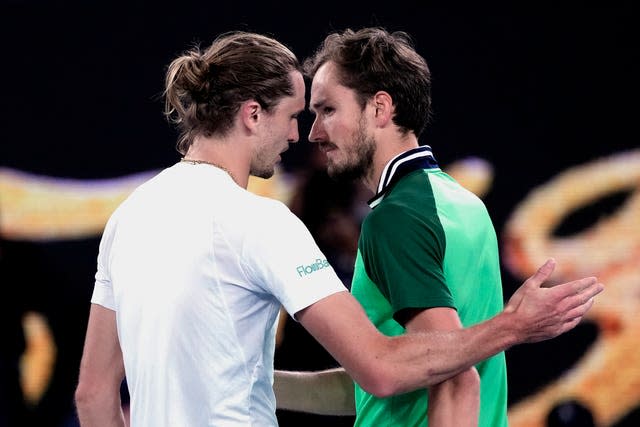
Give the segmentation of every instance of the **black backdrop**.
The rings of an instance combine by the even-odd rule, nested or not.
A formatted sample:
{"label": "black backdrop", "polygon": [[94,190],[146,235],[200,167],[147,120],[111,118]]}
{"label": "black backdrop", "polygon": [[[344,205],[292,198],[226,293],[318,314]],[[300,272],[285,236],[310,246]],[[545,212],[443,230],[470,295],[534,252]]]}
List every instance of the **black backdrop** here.
{"label": "black backdrop", "polygon": [[[355,3],[348,7],[324,3],[188,3],[130,2],[121,5],[100,1],[90,8],[82,2],[12,0],[2,3],[0,14],[0,41],[2,49],[0,166],[46,175],[84,179],[110,178],[164,167],[176,161],[175,132],[164,122],[158,97],[162,89],[164,68],[175,55],[198,41],[208,45],[215,35],[225,30],[242,29],[271,34],[292,48],[301,58],[309,54],[329,30],[374,25],[410,32],[418,50],[428,61],[433,72],[435,120],[422,139],[431,145],[443,166],[470,155],[487,159],[495,168],[494,184],[484,199],[499,231],[509,215],[529,191],[565,169],[611,153],[637,147],[638,79],[637,15],[630,6],[529,8],[519,11],[495,8],[445,9],[420,6],[412,2],[393,2],[385,7]],[[3,262],[9,273],[2,282],[3,300],[9,302],[9,287],[27,296],[24,303],[47,314],[58,334],[60,357],[66,361],[53,378],[58,384],[45,398],[43,406],[51,406],[51,413],[70,410],[70,393],[74,385],[92,281],[98,238],[48,243],[6,241]],[[510,373],[510,402],[515,402],[565,370],[584,350],[597,332],[588,323],[551,342],[514,348],[507,353]],[[311,119],[302,117],[300,143],[285,154],[284,166],[293,170],[308,150],[303,146]],[[315,361],[318,349],[306,341],[295,356]],[[505,296],[509,295],[520,281],[503,269]],[[60,425],[50,415],[44,425]]]}

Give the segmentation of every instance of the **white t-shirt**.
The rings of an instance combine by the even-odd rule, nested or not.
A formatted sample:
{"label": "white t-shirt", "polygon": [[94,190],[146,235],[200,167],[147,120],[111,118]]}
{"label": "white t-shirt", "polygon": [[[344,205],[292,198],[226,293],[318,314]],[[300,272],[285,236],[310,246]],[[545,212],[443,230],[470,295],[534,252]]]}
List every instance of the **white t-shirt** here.
{"label": "white t-shirt", "polygon": [[141,185],[116,210],[108,222],[101,241],[92,302],[116,311],[118,331],[130,394],[132,426],[225,426],[276,426],[275,399],[272,388],[276,325],[280,306],[292,314],[333,293],[347,291],[301,221],[282,202],[258,196],[236,185],[226,172],[212,166],[178,163]]}

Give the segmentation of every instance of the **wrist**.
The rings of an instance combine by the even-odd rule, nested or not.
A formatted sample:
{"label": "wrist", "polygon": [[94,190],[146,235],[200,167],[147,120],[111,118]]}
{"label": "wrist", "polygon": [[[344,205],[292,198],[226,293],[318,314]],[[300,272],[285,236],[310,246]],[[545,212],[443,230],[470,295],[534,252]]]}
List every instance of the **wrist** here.
{"label": "wrist", "polygon": [[493,318],[495,322],[495,328],[497,336],[503,344],[505,350],[515,345],[525,342],[527,339],[526,331],[517,315],[516,315],[514,311],[503,311]]}

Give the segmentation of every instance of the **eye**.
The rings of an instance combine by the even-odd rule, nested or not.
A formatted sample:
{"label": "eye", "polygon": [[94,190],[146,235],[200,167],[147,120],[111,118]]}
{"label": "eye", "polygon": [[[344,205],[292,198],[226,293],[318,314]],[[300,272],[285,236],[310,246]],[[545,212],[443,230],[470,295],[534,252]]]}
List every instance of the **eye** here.
{"label": "eye", "polygon": [[291,119],[297,120],[300,119],[301,115],[305,113],[305,110],[300,110],[292,114]]}
{"label": "eye", "polygon": [[322,108],[322,114],[327,115],[328,115],[335,111],[334,107],[326,106]]}

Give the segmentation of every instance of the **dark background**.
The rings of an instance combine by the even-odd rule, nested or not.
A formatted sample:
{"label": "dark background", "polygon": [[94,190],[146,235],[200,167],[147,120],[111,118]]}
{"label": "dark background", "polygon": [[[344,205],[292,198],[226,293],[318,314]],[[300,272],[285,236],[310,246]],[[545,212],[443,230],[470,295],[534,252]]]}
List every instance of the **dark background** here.
{"label": "dark background", "polygon": [[[219,32],[238,29],[261,32],[277,37],[304,59],[330,30],[378,25],[412,34],[418,51],[427,59],[433,74],[434,121],[421,139],[432,146],[443,167],[458,159],[475,155],[494,165],[494,184],[484,198],[498,231],[528,192],[566,169],[612,153],[638,147],[638,42],[638,13],[624,3],[609,7],[566,6],[513,9],[472,7],[444,9],[397,1],[380,8],[372,3],[232,2],[119,3],[97,2],[89,8],[82,2],[13,1],[0,3],[1,84],[0,123],[0,166],[44,175],[82,179],[110,178],[165,167],[176,162],[175,133],[164,121],[160,99],[165,67],[173,57],[197,42],[207,46]],[[35,425],[58,426],[70,422],[72,390],[75,384],[94,272],[99,235],[85,239],[49,242],[3,241],[2,266],[3,341],[19,347],[21,341],[14,314],[28,308],[46,314],[58,343],[59,360],[51,386],[37,410]],[[554,341],[517,347],[507,352],[510,380],[510,402],[516,402],[566,370],[581,355],[598,332],[588,322]],[[294,369],[315,369],[331,365],[331,359],[298,330],[299,340],[280,349],[277,364]],[[311,117],[301,117],[301,141],[286,153],[282,165],[291,172],[301,168],[311,148],[305,143]],[[603,213],[593,212],[566,226],[565,233],[577,232]],[[503,268],[505,297],[521,282]],[[301,417],[279,413],[282,425],[297,425]],[[337,425],[341,422],[308,416],[307,421]],[[3,359],[11,363],[13,355],[5,347]],[[625,422],[637,423],[638,417]]]}

